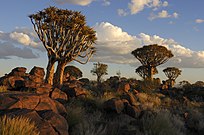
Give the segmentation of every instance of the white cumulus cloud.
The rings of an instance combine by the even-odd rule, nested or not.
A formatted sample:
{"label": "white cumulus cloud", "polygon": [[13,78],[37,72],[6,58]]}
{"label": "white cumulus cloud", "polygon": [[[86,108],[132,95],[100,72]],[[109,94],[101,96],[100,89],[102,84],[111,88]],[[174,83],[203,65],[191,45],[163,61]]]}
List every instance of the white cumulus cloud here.
{"label": "white cumulus cloud", "polygon": [[9,34],[9,37],[14,40],[20,43],[25,45],[29,45],[31,43],[31,39],[30,38],[27,34],[15,32],[13,32]]}
{"label": "white cumulus cloud", "polygon": [[152,20],[160,18],[178,18],[179,14],[175,12],[171,15],[172,14],[167,13],[169,12],[165,10],[163,10],[157,14],[152,14],[154,13],[150,14],[150,15],[149,19]]}
{"label": "white cumulus cloud", "polygon": [[183,46],[172,39],[169,39],[163,38],[157,35],[150,35],[143,33],[141,33],[135,36],[130,35],[119,27],[114,25],[107,22],[103,22],[101,23],[97,23],[94,27],[97,33],[98,40],[96,45],[97,51],[92,60],[93,61],[107,62],[121,64],[140,65],[139,61],[135,58],[131,54],[132,51],[139,47],[141,47],[144,45],[155,44],[162,45],[166,47],[171,50],[174,55],[174,57],[167,62],[164,66],[175,66],[185,68],[193,68],[204,67],[204,51],[194,51],[190,49]]}
{"label": "white cumulus cloud", "polygon": [[153,8],[153,9],[161,7],[165,7],[168,6],[168,2],[166,1],[162,2],[161,0],[131,0],[131,1],[128,5],[129,8],[131,12],[131,14],[136,14],[143,10],[144,10],[145,7],[149,8]]}
{"label": "white cumulus cloud", "polygon": [[33,58],[37,58],[39,57],[37,52],[40,50],[41,51],[45,51],[41,42],[38,38],[34,31],[30,29],[26,28],[16,28],[14,31],[10,32],[5,32],[1,31],[0,34],[0,48],[1,46],[0,53],[0,59],[8,59],[12,56],[14,56],[28,59]]}

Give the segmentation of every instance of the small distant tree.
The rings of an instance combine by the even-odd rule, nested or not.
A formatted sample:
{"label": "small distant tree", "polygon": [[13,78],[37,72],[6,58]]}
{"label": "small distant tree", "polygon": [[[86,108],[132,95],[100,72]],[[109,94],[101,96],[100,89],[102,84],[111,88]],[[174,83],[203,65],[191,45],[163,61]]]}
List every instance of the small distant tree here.
{"label": "small distant tree", "polygon": [[120,70],[116,72],[116,74],[120,80],[121,77],[121,74]]}
{"label": "small distant tree", "polygon": [[163,71],[168,78],[168,80],[167,81],[170,87],[174,87],[173,86],[175,83],[176,78],[180,75],[181,75],[181,73],[182,71],[175,67],[167,67],[167,68],[163,70]]}
{"label": "small distant tree", "polygon": [[[62,84],[63,80],[63,75],[66,64],[72,61],[76,61],[82,64],[84,64],[88,62],[92,55],[95,51],[93,44],[96,40],[96,35],[94,30],[86,25],[85,15],[84,17],[80,12],[69,10],[59,9],[55,7],[50,7],[29,16],[34,27],[34,29],[46,50],[47,50],[48,60],[47,70],[46,77],[46,82],[52,85],[53,83],[54,70],[54,66],[55,62],[59,62],[58,63],[56,74],[56,78],[57,85]],[[85,62],[81,61],[86,58]],[[78,57],[81,58],[82,59],[78,59]]]}
{"label": "small distant tree", "polygon": [[154,69],[158,66],[168,61],[173,55],[171,51],[166,48],[166,47],[155,44],[151,45],[141,47],[143,48],[138,48],[133,51],[132,52],[131,54],[135,56],[141,63],[143,66],[147,67],[148,71],[147,77],[151,80],[153,79],[154,72],[153,68]]}
{"label": "small distant tree", "polygon": [[[143,78],[144,81],[147,77],[148,79],[148,68],[145,66],[139,66],[135,71],[139,76]],[[158,74],[158,71],[156,67],[154,67],[152,73],[154,74],[152,75]]]}
{"label": "small distant tree", "polygon": [[108,74],[107,70],[108,66],[108,65],[98,62],[99,63],[94,63],[94,67],[91,71],[92,74],[97,76],[97,83],[100,84],[102,80],[102,78],[103,76]]}
{"label": "small distant tree", "polygon": [[64,72],[64,80],[72,80],[70,79],[74,77],[76,79],[81,78],[83,75],[82,71],[78,68],[74,66],[66,66]]}

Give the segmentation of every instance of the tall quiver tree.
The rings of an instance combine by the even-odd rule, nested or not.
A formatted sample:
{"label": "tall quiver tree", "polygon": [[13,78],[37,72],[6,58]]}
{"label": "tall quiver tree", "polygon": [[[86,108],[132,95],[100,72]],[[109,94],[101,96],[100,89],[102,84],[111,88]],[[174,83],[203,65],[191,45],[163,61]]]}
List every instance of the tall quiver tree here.
{"label": "tall quiver tree", "polygon": [[168,61],[173,55],[171,51],[166,48],[166,47],[155,44],[151,45],[143,46],[142,48],[138,48],[133,51],[132,52],[131,54],[133,55],[140,61],[143,66],[147,67],[148,71],[147,78],[151,80],[153,79],[154,69],[158,66]]}
{"label": "tall quiver tree", "polygon": [[181,73],[182,71],[175,67],[168,67],[163,70],[163,71],[167,77],[169,79],[167,81],[169,86],[172,87],[173,87],[173,86],[175,82],[175,81],[180,74],[181,76]]}
{"label": "tall quiver tree", "polygon": [[[143,80],[147,79],[148,77],[148,68],[145,66],[139,66],[135,71],[139,76],[143,78]],[[153,75],[158,74],[158,71],[156,67],[154,67],[152,73],[153,71]]]}
{"label": "tall quiver tree", "polygon": [[[33,25],[35,30],[47,51],[48,55],[48,62],[46,78],[46,82],[50,84],[54,83],[53,82],[54,70],[54,63],[58,60],[58,65],[56,73],[56,81],[58,85],[62,84],[63,80],[63,75],[66,64],[72,61],[76,61],[82,64],[84,64],[88,62],[95,50],[93,46],[96,40],[96,35],[94,30],[88,26],[87,27],[85,17],[79,12],[69,10],[59,9],[55,7],[49,7],[35,14],[29,16]],[[86,58],[84,62],[81,60]],[[79,56],[81,59],[78,59]]]}

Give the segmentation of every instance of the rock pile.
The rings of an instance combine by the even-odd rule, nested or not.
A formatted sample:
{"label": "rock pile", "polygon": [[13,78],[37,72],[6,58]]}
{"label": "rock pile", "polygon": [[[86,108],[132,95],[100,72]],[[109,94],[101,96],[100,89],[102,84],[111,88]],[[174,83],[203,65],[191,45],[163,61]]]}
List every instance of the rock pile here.
{"label": "rock pile", "polygon": [[27,117],[28,118],[36,124],[40,132],[40,135],[68,135],[68,124],[65,118],[67,114],[66,110],[62,104],[56,100],[54,100],[47,96],[34,93],[22,92],[18,92],[10,91],[12,92],[0,93],[0,116],[6,115],[10,117],[19,116]]}
{"label": "rock pile", "polygon": [[9,92],[0,93],[0,116],[6,115],[10,117],[19,116],[27,117],[36,123],[37,127],[40,131],[40,135],[68,135],[68,124],[66,120],[67,114],[66,110],[62,103],[68,99],[66,93],[62,92],[59,88],[53,88],[51,85],[44,83],[44,77],[45,73],[43,68],[35,67],[31,69],[30,73],[26,73],[26,68],[22,67],[18,67],[13,69],[10,73],[0,78],[0,85],[6,86]]}
{"label": "rock pile", "polygon": [[137,118],[140,114],[141,110],[133,94],[131,93],[124,93],[121,97],[117,99],[115,98],[109,99],[109,100],[104,102],[103,107],[106,111],[110,111],[120,114],[120,113],[124,113],[134,118]]}

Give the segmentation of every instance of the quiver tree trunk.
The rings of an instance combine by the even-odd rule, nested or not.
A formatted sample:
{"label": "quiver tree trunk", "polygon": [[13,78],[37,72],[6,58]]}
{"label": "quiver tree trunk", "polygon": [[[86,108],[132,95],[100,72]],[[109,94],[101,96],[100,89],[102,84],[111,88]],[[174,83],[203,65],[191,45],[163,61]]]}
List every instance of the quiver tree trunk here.
{"label": "quiver tree trunk", "polygon": [[56,61],[51,57],[49,57],[48,60],[48,64],[46,69],[47,69],[46,75],[45,82],[51,85],[53,85],[54,70],[54,65]]}
{"label": "quiver tree trunk", "polygon": [[99,85],[101,82],[101,76],[97,76],[97,84]]}
{"label": "quiver tree trunk", "polygon": [[56,85],[59,86],[63,84],[64,71],[66,64],[66,62],[62,61],[58,61],[58,64],[56,72],[56,79],[55,77],[56,81]]}
{"label": "quiver tree trunk", "polygon": [[153,74],[154,70],[153,72],[153,68],[154,67],[148,66],[148,78],[151,82],[153,79]]}

